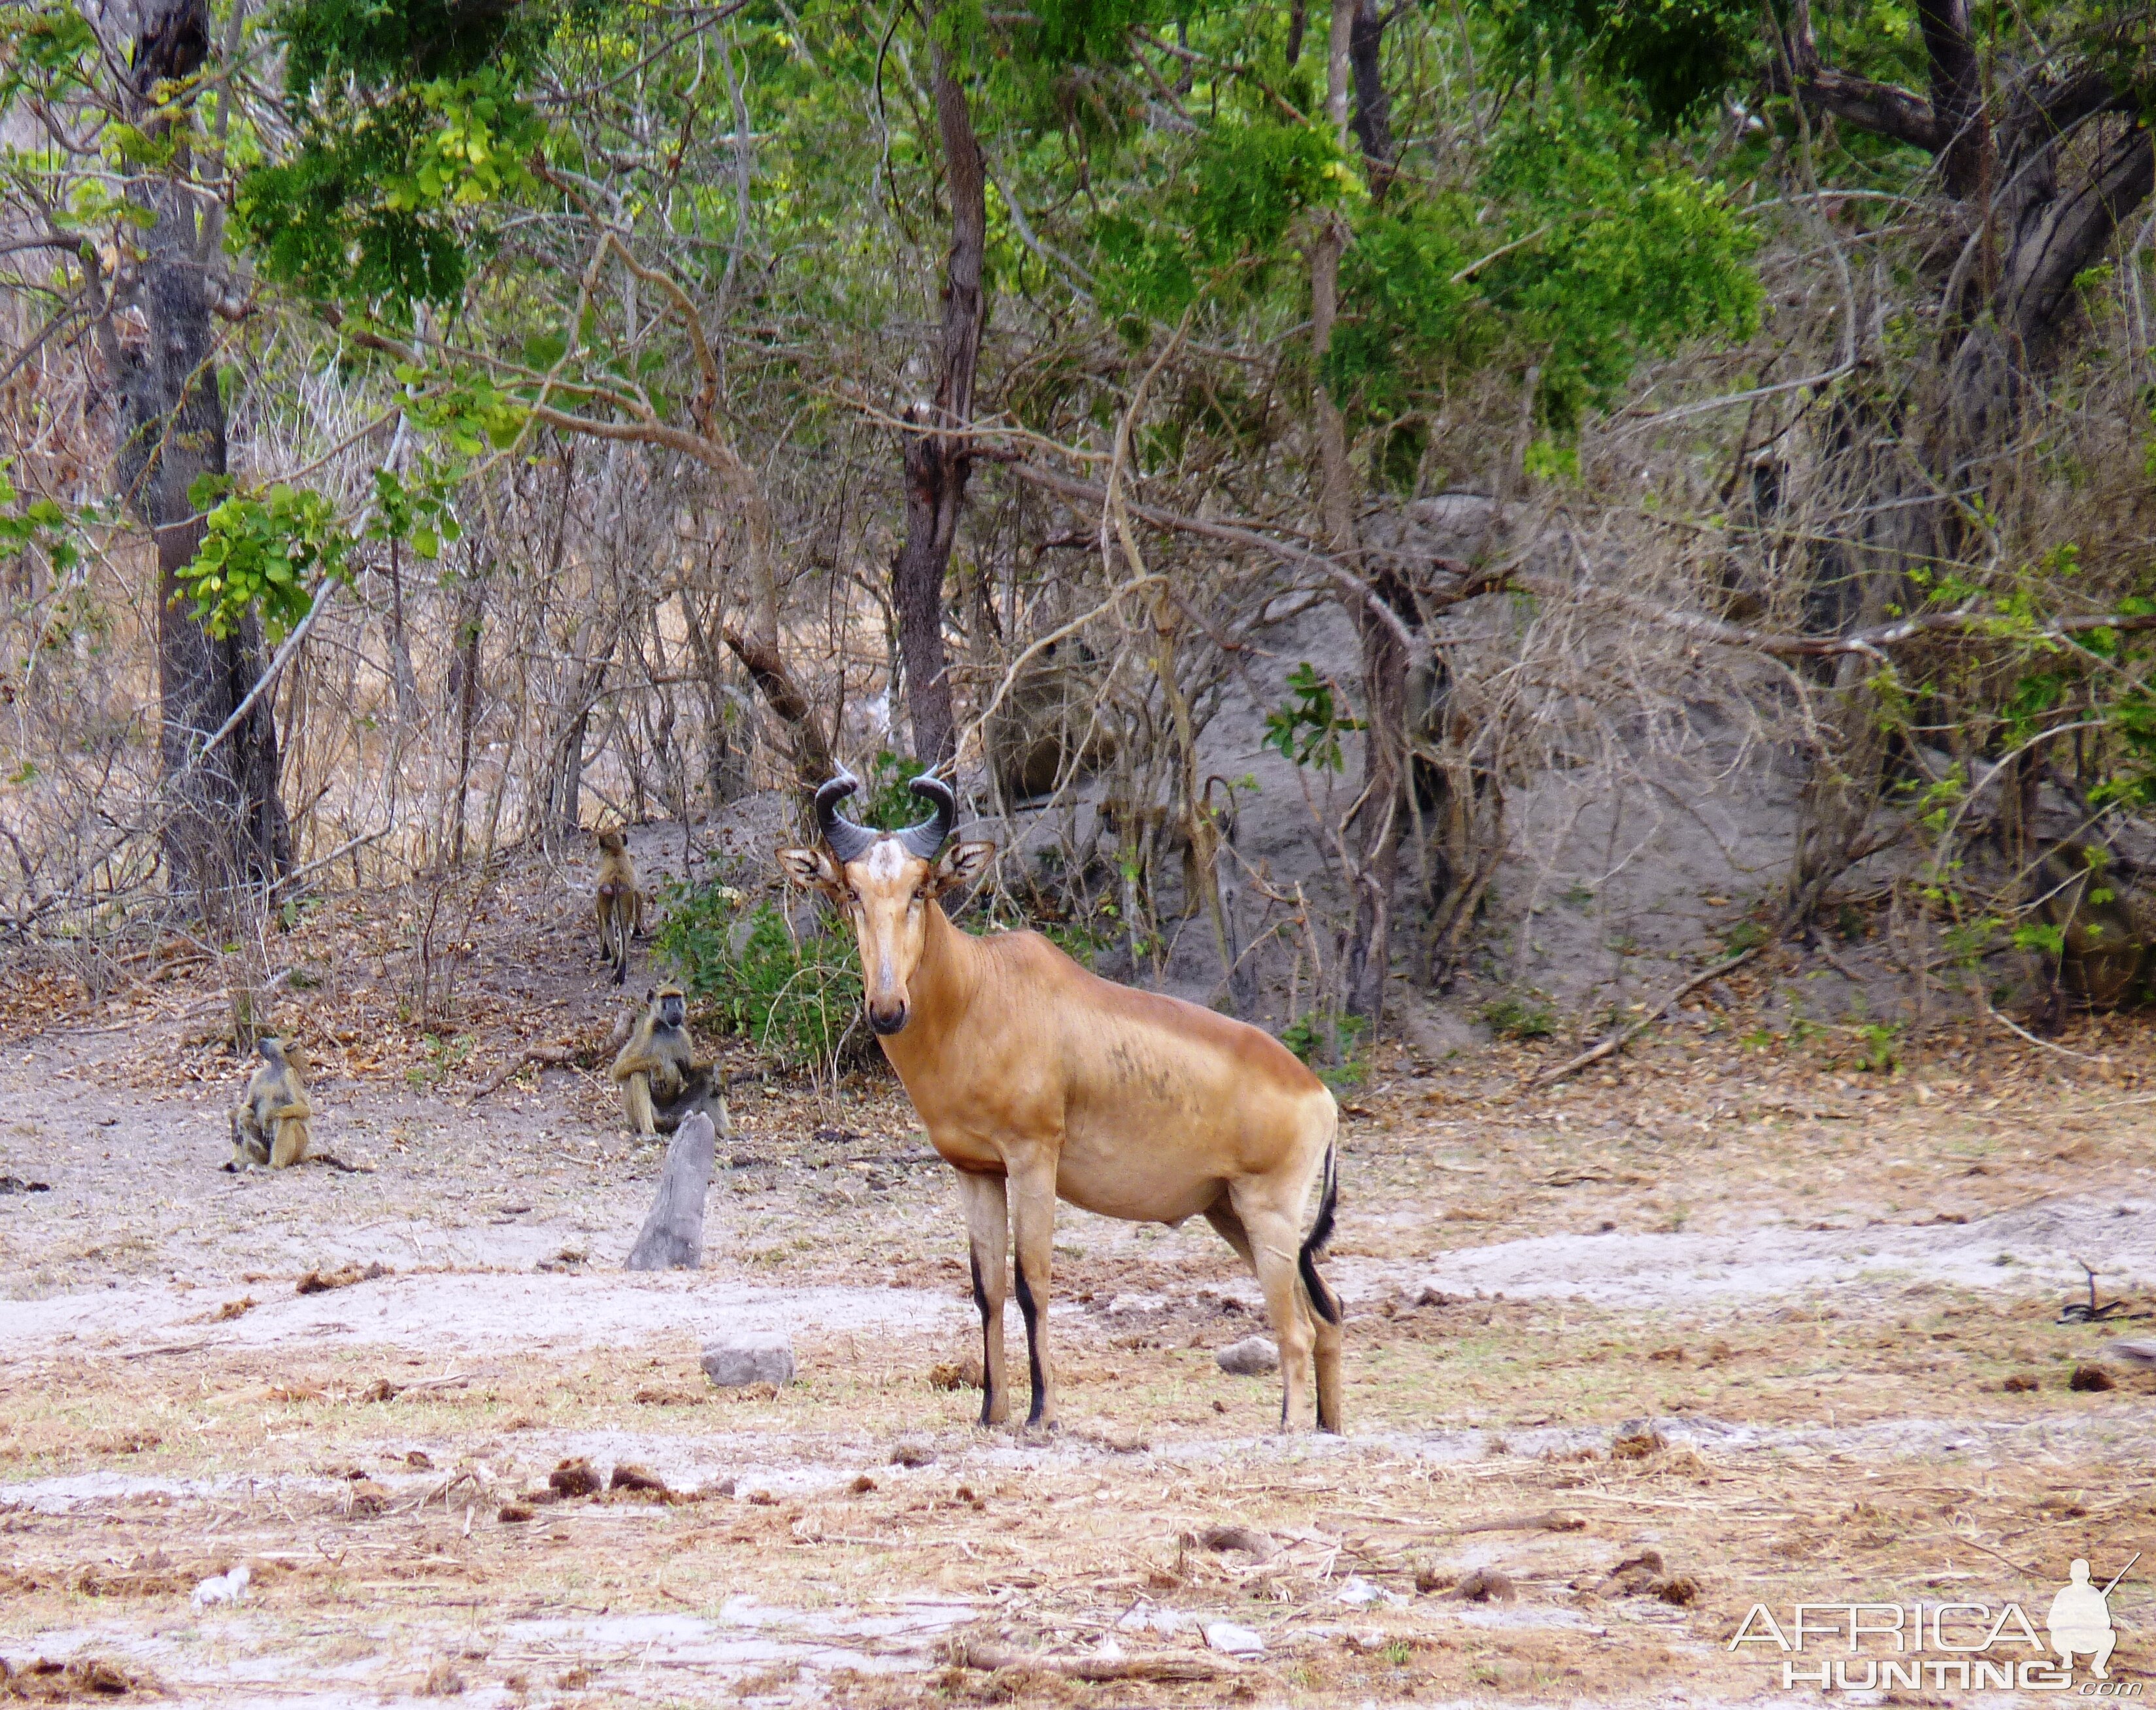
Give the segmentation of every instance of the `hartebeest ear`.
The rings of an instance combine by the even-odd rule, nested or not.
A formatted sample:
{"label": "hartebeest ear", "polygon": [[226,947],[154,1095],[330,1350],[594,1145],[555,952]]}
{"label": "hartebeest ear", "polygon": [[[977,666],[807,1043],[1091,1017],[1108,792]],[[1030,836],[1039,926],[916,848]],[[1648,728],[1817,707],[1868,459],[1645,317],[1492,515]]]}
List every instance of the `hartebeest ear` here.
{"label": "hartebeest ear", "polygon": [[779,849],[776,856],[782,870],[791,881],[803,886],[817,889],[834,896],[843,893],[843,878],[836,865],[827,851],[817,847],[789,847]]}
{"label": "hartebeest ear", "polygon": [[992,841],[971,841],[955,844],[942,855],[935,872],[936,890],[938,895],[973,882],[985,870],[997,848]]}

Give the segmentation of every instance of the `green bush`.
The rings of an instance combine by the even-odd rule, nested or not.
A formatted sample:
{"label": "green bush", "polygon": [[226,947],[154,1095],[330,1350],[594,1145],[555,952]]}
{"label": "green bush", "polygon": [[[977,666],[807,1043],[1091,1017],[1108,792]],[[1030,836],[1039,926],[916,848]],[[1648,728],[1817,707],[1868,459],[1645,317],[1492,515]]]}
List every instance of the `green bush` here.
{"label": "green bush", "polygon": [[[752,906],[731,886],[714,885],[701,887],[671,886],[664,896],[664,917],[654,939],[658,953],[676,969],[703,1022],[749,1041],[791,1068],[829,1064],[845,1044],[863,1004],[856,947],[850,932],[820,932],[797,941],[783,911],[767,901]],[[865,1044],[865,1035],[855,1031],[853,1044]]]}
{"label": "green bush", "polygon": [[1496,1037],[1520,1040],[1550,1037],[1557,1030],[1558,1018],[1555,1009],[1537,993],[1506,993],[1483,1004],[1477,1014]]}
{"label": "green bush", "polygon": [[1279,1035],[1281,1041],[1306,1063],[1312,1065],[1321,1081],[1336,1093],[1344,1092],[1360,1084],[1368,1073],[1368,1059],[1356,1048],[1368,1025],[1366,1017],[1332,1015],[1313,1012],[1291,1023]]}

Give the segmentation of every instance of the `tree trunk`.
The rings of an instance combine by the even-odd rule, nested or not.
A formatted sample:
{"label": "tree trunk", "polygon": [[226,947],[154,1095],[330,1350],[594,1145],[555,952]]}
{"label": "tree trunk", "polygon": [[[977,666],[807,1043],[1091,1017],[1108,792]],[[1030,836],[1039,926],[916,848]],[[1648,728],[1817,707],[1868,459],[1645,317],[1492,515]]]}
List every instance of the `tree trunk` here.
{"label": "tree trunk", "polygon": [[[261,675],[263,639],[251,616],[219,639],[190,617],[177,575],[196,556],[204,529],[189,491],[198,477],[226,474],[224,424],[210,322],[212,264],[184,178],[190,159],[182,145],[164,177],[137,180],[129,196],[153,216],[136,293],[148,331],[138,346],[107,341],[121,398],[119,471],[126,502],[152,532],[157,551],[162,840],[171,891],[212,909],[214,898],[280,878],[292,867],[291,834],[279,790],[278,748],[268,696],[259,700],[217,749],[204,752],[204,743],[226,724]],[[208,58],[209,18],[205,0],[146,0],[125,100],[134,121],[154,133],[169,124],[154,116],[157,86],[196,75]]]}
{"label": "tree trunk", "polygon": [[734,718],[723,673],[724,646],[716,629],[716,598],[700,587],[685,586],[681,593],[685,628],[701,680],[704,711],[702,768],[706,789],[711,809],[716,809],[747,793],[751,785],[742,757],[736,751],[732,731]]}
{"label": "tree trunk", "polygon": [[703,1255],[705,1217],[719,1127],[727,1127],[724,1101],[718,1101],[718,1122],[701,1111],[684,1119],[670,1142],[653,1205],[624,1268],[632,1272],[700,1267]]}
{"label": "tree trunk", "polygon": [[[1342,597],[1361,644],[1367,729],[1363,746],[1363,786],[1353,820],[1341,829],[1353,841],[1347,865],[1354,896],[1342,968],[1342,1001],[1346,1013],[1376,1024],[1381,1019],[1390,947],[1390,908],[1397,882],[1402,802],[1406,654],[1393,629],[1358,595]],[[1362,22],[1368,0],[1334,0],[1329,36],[1327,115],[1345,148],[1348,136],[1351,69],[1358,94],[1356,130],[1366,145],[1374,134],[1389,148],[1389,121],[1375,68],[1378,21]],[[1359,568],[1362,554],[1354,516],[1354,489],[1342,414],[1321,380],[1315,399],[1320,462],[1320,513],[1327,546],[1335,556]],[[1313,354],[1322,362],[1338,315],[1338,271],[1347,234],[1337,220],[1328,217],[1312,249]],[[1368,74],[1356,56],[1358,29],[1363,30]],[[1364,134],[1361,122],[1368,116],[1374,129]]]}
{"label": "tree trunk", "polygon": [[388,635],[399,718],[407,732],[417,728],[423,720],[416,670],[413,662],[407,631],[399,542],[393,537],[389,543],[388,575],[392,598]]}
{"label": "tree trunk", "polygon": [[942,635],[944,583],[970,469],[970,446],[963,432],[969,423],[983,311],[982,279],[985,239],[985,172],[963,89],[937,31],[933,9],[928,14],[932,72],[953,229],[942,295],[942,367],[933,403],[913,405],[906,414],[911,427],[904,449],[906,535],[892,571],[892,593],[916,758],[933,770],[952,759],[956,717]]}
{"label": "tree trunk", "polygon": [[[1982,60],[1971,32],[1968,0],[1917,0],[1928,77],[1927,95],[1822,66],[1813,38],[1809,0],[1792,0],[1786,52],[1789,78],[1806,105],[1855,126],[1932,152],[1947,195],[1968,208],[1964,233],[1943,253],[1962,252],[1940,289],[1934,360],[1890,420],[1861,403],[1846,409],[1825,468],[1830,511],[1850,519],[1851,545],[1820,552],[1807,601],[1815,625],[1848,630],[1874,620],[1892,604],[1910,604],[1908,573],[1958,562],[1969,530],[1952,495],[1987,483],[1991,468],[2013,453],[2032,377],[2052,360],[2076,324],[2073,281],[2108,250],[2119,228],[2156,189],[2156,154],[2125,66],[2066,59],[2015,85],[1995,123],[1984,107]],[[1851,654],[1837,666],[1831,702],[1818,725],[1784,901],[1789,925],[1810,917],[1841,873],[1874,845],[1866,826],[1881,797],[1888,745],[1875,662]]]}
{"label": "tree trunk", "polygon": [[1382,44],[1386,19],[1378,0],[1357,0],[1350,29],[1349,55],[1354,88],[1353,130],[1363,155],[1373,197],[1380,199],[1390,182],[1394,154],[1389,100],[1382,79]]}
{"label": "tree trunk", "polygon": [[458,726],[458,763],[452,806],[450,862],[460,865],[465,858],[466,834],[466,799],[470,786],[472,745],[479,711],[485,592],[485,583],[478,573],[478,553],[472,552],[474,573],[467,577],[459,592],[448,686]]}

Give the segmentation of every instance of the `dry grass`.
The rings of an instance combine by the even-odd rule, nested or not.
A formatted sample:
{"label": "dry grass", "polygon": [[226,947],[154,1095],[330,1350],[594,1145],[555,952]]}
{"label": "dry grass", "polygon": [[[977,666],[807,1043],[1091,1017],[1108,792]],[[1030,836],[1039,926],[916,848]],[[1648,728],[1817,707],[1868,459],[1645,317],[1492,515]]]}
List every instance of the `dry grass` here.
{"label": "dry grass", "polygon": [[[1753,1602],[1958,1596],[2040,1605],[2074,1558],[2156,1560],[2156,1376],[2121,1373],[2109,1392],[2068,1387],[2112,1327],[2060,1323],[2064,1284],[2024,1263],[1968,1275],[1909,1258],[1913,1238],[1989,1240],[1989,1217],[2149,1215],[2144,1030],[2092,1023],[2066,1043],[2105,1065],[1940,1032],[1892,1075],[1854,1073],[1833,1039],[1745,1041],[1754,1018],[1708,1009],[1686,1014],[1603,1075],[1543,1096],[1521,1091],[1544,1055],[1509,1045],[1445,1065],[1386,1059],[1346,1101],[1348,1207],[1332,1267],[1351,1299],[1348,1441],[1276,1440],[1273,1384],[1222,1374],[1211,1353],[1256,1327],[1253,1290],[1211,1238],[1066,1215],[1059,1230],[1055,1327],[1066,1429],[1046,1443],[971,1429],[978,1395],[937,1374],[973,1355],[953,1196],[889,1083],[745,1091],[714,1201],[710,1286],[885,1291],[929,1306],[914,1329],[803,1319],[794,1386],[721,1394],[703,1381],[688,1329],[477,1337],[449,1317],[428,1337],[373,1333],[411,1287],[480,1287],[512,1268],[560,1302],[596,1300],[647,1199],[657,1151],[624,1141],[573,1071],[508,1086],[467,1117],[444,1099],[505,1060],[494,1034],[443,1086],[389,1073],[420,1058],[386,1035],[358,1037],[321,1082],[368,1176],[318,1171],[230,1184],[212,1146],[162,1181],[158,1207],[124,1194],[130,1157],[208,1125],[233,1063],[148,1016],[129,1035],[34,1035],[0,1067],[1,1165],[33,1127],[55,1194],[0,1202],[0,1279],[8,1293],[96,1303],[109,1282],[176,1317],[0,1342],[0,1584],[9,1692],[36,1698],[105,1666],[134,1694],[225,1703],[253,1693],[609,1705],[729,1702],[1342,1704],[1424,1697],[1629,1701],[1762,1691],[1765,1666],[1725,1647]],[[1693,1290],[1700,1243],[1758,1228],[1810,1240],[1847,1265],[1784,1294]],[[1583,1276],[1597,1244],[1643,1256],[1620,1293],[1424,1287],[1447,1266],[1507,1254]],[[141,1141],[83,1118],[110,1050],[136,1067],[199,1060],[204,1100],[142,1107]],[[1217,1678],[1081,1680],[1111,1638],[1126,1656],[1214,1661]],[[450,1253],[366,1274],[368,1230],[424,1228]],[[2140,1570],[2120,1591],[2122,1679],[2150,1669]],[[570,1038],[603,1023],[607,997],[565,983],[542,994]],[[1264,1655],[1232,1662],[1204,1649],[1203,1625],[1226,1620],[1261,1633]],[[375,983],[362,964],[312,1011],[334,1037]],[[527,1253],[582,1241],[589,1261],[548,1273],[502,1256],[528,1215]],[[194,1607],[193,1587],[244,1561],[254,1577],[239,1609]],[[601,1492],[562,1499],[548,1477],[567,1457],[588,1459]],[[311,1272],[328,1328],[277,1329]],[[621,1464],[647,1469],[669,1492],[605,1488]],[[1223,1526],[1263,1534],[1270,1552],[1204,1545]],[[68,1209],[83,1184],[111,1184],[88,1223]],[[2156,1302],[2118,1275],[2100,1285],[2143,1311]],[[511,997],[474,984],[476,1019]],[[508,929],[475,963],[516,958]]]}

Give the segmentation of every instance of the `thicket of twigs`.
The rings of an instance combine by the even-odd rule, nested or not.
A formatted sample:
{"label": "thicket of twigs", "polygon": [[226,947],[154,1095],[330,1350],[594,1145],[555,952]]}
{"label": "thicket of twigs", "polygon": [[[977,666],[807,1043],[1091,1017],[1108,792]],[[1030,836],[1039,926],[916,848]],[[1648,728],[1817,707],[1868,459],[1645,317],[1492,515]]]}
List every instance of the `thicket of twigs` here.
{"label": "thicket of twigs", "polygon": [[[2149,141],[2134,105],[2146,16],[2041,6],[1994,39],[1958,5],[1922,40],[1849,7],[1774,23],[1702,3],[1677,53],[1620,8],[1495,7],[1274,11],[872,14],[846,6],[614,7],[368,26],[318,0],[254,15],[158,0],[131,15],[24,5],[7,49],[5,728],[0,888],[13,953],[59,960],[101,991],[155,934],[193,935],[245,994],[276,968],[268,935],[317,886],[399,885],[449,941],[504,851],[575,852],[579,827],[701,815],[850,763],[898,806],[905,762],[955,769],[975,809],[1034,840],[998,876],[995,903],[1143,978],[1184,919],[1211,945],[1223,1003],[1289,982],[1296,1014],[1373,1016],[1389,973],[1441,991],[1476,938],[1493,878],[1525,860],[1516,804],[1554,778],[1580,804],[1637,789],[1678,801],[1736,777],[1798,803],[1766,932],[1882,901],[1908,928],[1912,975],[2110,1007],[2147,994],[2150,785]],[[1208,761],[1211,722],[1253,701],[1310,798],[1307,866],[1257,869],[1237,849],[1235,783]],[[1359,670],[1286,678],[1273,640],[1323,606],[1353,630]]]}

